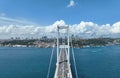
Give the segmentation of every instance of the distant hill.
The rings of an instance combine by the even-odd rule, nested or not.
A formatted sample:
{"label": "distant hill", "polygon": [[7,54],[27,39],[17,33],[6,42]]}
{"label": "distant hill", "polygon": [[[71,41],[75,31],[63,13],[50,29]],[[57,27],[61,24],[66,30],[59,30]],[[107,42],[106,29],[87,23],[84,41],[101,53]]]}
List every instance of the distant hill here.
{"label": "distant hill", "polygon": [[[0,40],[0,46],[4,46],[15,47],[51,47],[56,43],[56,39],[52,38],[53,39],[45,38],[43,39],[22,39],[24,40],[17,39],[13,40],[15,39],[4,40]],[[73,38],[69,41],[72,42],[74,48],[75,47],[81,48],[86,47],[91,47],[104,46],[116,44],[120,44],[120,38],[99,38],[85,39],[77,38]]]}

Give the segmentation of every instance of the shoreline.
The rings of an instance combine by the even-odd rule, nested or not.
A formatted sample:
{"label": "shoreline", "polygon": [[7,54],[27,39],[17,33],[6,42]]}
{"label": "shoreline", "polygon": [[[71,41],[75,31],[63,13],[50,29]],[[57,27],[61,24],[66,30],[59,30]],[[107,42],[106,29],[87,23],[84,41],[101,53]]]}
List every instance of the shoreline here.
{"label": "shoreline", "polygon": [[[29,39],[27,40],[0,40],[0,47],[30,47],[45,48],[52,48],[54,44],[56,47],[56,43],[55,39]],[[72,40],[72,44],[74,48],[79,48],[94,47],[101,47],[113,45],[118,44],[120,44],[120,38],[114,38],[116,39],[112,38],[99,38],[95,39],[97,38],[91,39],[87,39],[73,38]],[[71,42],[70,45],[71,47]]]}
{"label": "shoreline", "polygon": [[[52,47],[39,47],[33,46],[21,45],[16,45],[18,46],[12,45],[14,46],[0,46],[1,47],[5,47],[18,48],[54,48]],[[75,48],[90,48],[103,47],[116,45],[120,45],[120,44],[111,44],[109,45],[102,45],[92,46],[86,45],[88,46],[76,47],[72,47]],[[70,48],[71,48],[71,47],[70,46]]]}

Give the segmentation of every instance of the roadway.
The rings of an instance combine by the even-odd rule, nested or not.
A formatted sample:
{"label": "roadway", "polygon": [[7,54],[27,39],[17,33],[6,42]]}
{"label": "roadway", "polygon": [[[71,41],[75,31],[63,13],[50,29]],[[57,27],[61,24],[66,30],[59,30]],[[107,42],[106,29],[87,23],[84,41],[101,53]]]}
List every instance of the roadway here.
{"label": "roadway", "polygon": [[70,74],[71,74],[71,71],[70,66],[68,61],[68,57],[67,50],[68,49],[62,48],[59,55],[59,59],[58,62],[59,60],[58,65],[57,77],[60,78],[72,78]]}

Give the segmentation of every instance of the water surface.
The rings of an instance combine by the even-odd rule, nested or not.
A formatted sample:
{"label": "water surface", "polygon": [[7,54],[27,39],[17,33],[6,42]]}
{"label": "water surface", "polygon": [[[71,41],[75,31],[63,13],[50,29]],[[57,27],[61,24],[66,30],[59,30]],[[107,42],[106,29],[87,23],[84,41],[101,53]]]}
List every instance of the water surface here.
{"label": "water surface", "polygon": [[[50,48],[20,48],[4,47],[0,47],[0,78],[45,78],[47,77],[47,73],[49,64],[50,57],[52,49]],[[120,78],[120,45],[115,45],[111,46],[101,47],[92,48],[74,49],[75,56],[77,64],[78,77],[81,78]],[[50,73],[50,78],[53,78],[54,73],[55,69],[56,57],[56,50],[55,50]],[[71,55],[71,65],[73,73],[74,78],[75,78],[75,74],[73,62],[72,57]]]}

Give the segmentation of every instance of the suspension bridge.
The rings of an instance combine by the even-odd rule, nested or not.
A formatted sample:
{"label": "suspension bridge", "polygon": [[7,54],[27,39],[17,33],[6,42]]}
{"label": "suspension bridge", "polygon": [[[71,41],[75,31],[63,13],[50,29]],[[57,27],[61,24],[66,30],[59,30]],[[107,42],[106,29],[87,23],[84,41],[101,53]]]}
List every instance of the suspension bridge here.
{"label": "suspension bridge", "polygon": [[[54,78],[73,78],[71,69],[70,58],[70,43],[69,30],[69,26],[57,26],[57,58],[56,69],[54,74]],[[78,78],[77,72],[75,59],[73,49],[72,47],[73,62],[74,60],[75,73],[76,77],[74,78]],[[60,40],[61,36],[60,38],[61,32],[60,31],[62,30],[66,30],[66,32],[67,36],[63,39],[60,41]],[[47,78],[49,78],[51,64],[52,60],[53,54],[54,49],[53,48],[51,55],[49,67],[48,72]]]}

